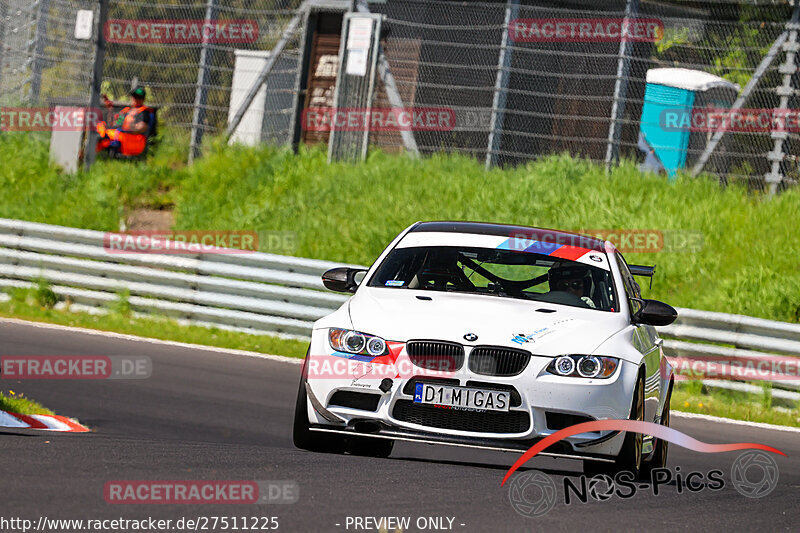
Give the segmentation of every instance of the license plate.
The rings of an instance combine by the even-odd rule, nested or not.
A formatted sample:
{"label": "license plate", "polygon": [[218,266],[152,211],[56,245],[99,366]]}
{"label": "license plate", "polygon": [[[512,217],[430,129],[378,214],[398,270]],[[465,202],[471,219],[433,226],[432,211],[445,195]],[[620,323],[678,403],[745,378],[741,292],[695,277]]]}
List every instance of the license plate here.
{"label": "license plate", "polygon": [[509,411],[510,396],[509,392],[458,387],[417,383],[415,387],[414,403],[429,404],[479,410],[504,411]]}

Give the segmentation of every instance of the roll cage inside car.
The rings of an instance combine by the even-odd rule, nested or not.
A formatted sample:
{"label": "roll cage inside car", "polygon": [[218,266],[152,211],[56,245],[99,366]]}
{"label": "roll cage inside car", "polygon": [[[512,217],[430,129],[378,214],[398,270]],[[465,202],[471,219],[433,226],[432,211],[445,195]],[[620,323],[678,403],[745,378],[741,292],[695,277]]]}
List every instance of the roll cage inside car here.
{"label": "roll cage inside car", "polygon": [[[553,258],[543,254],[510,250],[464,246],[419,246],[393,249],[385,258],[368,282],[367,286],[484,294],[553,303],[614,312],[619,307],[612,277],[610,271],[590,265],[564,259]],[[575,285],[580,294],[555,287],[552,282],[553,269],[560,271],[571,269],[581,273]]]}

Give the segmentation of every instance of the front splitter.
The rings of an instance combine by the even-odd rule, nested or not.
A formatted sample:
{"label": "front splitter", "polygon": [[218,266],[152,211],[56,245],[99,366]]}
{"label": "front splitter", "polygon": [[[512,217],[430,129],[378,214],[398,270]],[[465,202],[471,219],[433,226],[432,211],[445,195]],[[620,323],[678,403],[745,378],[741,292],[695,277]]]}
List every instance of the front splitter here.
{"label": "front splitter", "polygon": [[[432,433],[427,433],[399,430],[394,428],[383,426],[376,430],[368,432],[358,431],[352,426],[337,428],[312,424],[310,431],[336,434],[384,439],[468,448],[517,453],[524,453],[532,446],[542,438],[523,441],[502,441],[495,439],[489,439],[455,436],[444,436]],[[613,463],[614,458],[585,454],[578,454],[566,452],[540,452],[536,455],[558,458]]]}

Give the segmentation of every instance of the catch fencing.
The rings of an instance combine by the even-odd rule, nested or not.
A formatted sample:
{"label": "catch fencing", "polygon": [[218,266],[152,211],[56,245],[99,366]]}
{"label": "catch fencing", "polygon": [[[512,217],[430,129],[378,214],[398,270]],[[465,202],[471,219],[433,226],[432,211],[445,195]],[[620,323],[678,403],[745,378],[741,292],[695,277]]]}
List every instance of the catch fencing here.
{"label": "catch fencing", "polygon": [[[309,14],[351,9],[383,15],[379,68],[371,106],[447,109],[455,114],[455,124],[409,132],[375,131],[369,133],[369,145],[391,151],[402,149],[428,154],[444,150],[468,154],[489,165],[513,165],[553,153],[566,152],[611,165],[621,158],[646,160],[649,139],[639,137],[649,69],[688,68],[718,76],[738,87],[721,105],[735,107],[748,120],[800,107],[798,65],[800,5],[789,0],[617,0],[563,3],[552,0],[511,0],[491,2],[428,0],[347,1],[343,0],[203,0],[115,0],[109,4],[108,20],[253,21],[258,27],[256,40],[170,43],[148,37],[107,43],[102,89],[110,95],[123,98],[132,82],[148,89],[164,123],[191,135],[192,154],[199,152],[203,133],[223,133],[229,122],[246,111],[261,118],[256,140],[277,144],[327,142],[327,137],[300,132],[300,110],[333,104],[341,23],[327,21],[310,29]],[[0,101],[5,105],[69,100],[88,103],[94,44],[72,38],[77,10],[98,10],[98,0],[0,0]],[[779,190],[799,180],[798,128],[770,123],[767,127],[692,130],[687,146],[675,149],[681,166],[690,172],[710,171],[724,181],[741,181],[756,189]],[[603,33],[636,20],[657,31],[622,38]],[[591,21],[594,29],[582,36],[550,30],[577,21]],[[250,51],[258,56],[234,74],[236,61]],[[275,63],[262,79],[263,60]],[[232,89],[236,75],[243,85]]]}
{"label": "catch fencing", "polygon": [[[182,1],[178,0],[114,0],[108,3],[107,23],[101,29],[99,21],[100,2],[96,0],[0,0],[0,40],[2,44],[0,76],[0,105],[45,105],[57,103],[88,105],[97,36],[102,33],[106,41],[102,91],[113,100],[127,102],[131,85],[144,87],[149,94],[147,104],[159,108],[159,120],[177,136],[200,144],[204,132],[215,133],[222,130],[228,118],[236,51],[262,51],[272,49],[301,4],[299,0],[269,0],[254,2],[235,0]],[[256,31],[242,35],[226,33],[205,40],[188,32],[185,39],[170,39],[154,22],[186,23],[197,29],[206,21],[234,21],[252,23]],[[278,68],[272,72],[274,78],[291,77],[288,87],[270,90],[266,100],[267,113],[287,113],[285,91],[291,91],[297,69],[299,41],[303,34],[298,31],[290,40]],[[73,37],[79,10],[93,10],[94,40],[78,40]],[[270,134],[286,136],[288,124]]]}
{"label": "catch fencing", "polygon": [[[325,290],[321,280],[322,273],[331,268],[352,265],[262,253],[232,254],[204,253],[188,255],[109,253],[105,233],[0,218],[0,289],[10,293],[15,288],[31,288],[45,280],[62,301],[60,307],[108,310],[123,298],[133,312],[168,317],[210,327],[304,339],[310,338],[312,323],[341,306],[348,297]],[[678,321],[659,330],[665,338],[664,347],[668,356],[702,362],[712,360],[727,365],[738,362],[795,361],[800,354],[800,325],[743,316],[680,308]],[[800,400],[800,381],[773,372],[771,379],[761,380],[773,387],[772,396],[790,401]],[[703,381],[707,386],[730,388],[761,394],[763,388],[737,381],[711,379]]]}

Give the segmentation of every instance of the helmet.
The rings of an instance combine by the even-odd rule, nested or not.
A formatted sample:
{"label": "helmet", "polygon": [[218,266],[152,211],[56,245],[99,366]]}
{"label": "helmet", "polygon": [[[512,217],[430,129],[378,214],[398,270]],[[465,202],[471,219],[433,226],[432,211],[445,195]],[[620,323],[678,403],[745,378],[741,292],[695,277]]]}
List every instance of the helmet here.
{"label": "helmet", "polygon": [[591,286],[592,277],[590,268],[579,264],[564,266],[553,266],[548,272],[548,279],[551,290],[560,290],[556,287],[562,282],[573,280],[582,280],[584,283],[584,291]]}

